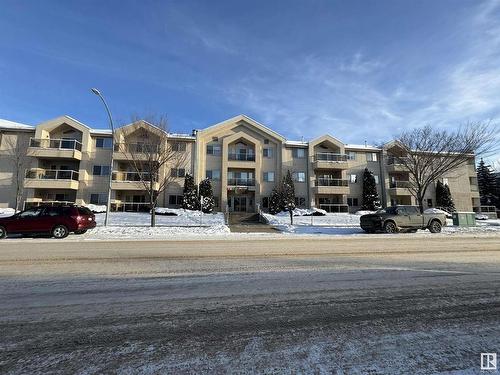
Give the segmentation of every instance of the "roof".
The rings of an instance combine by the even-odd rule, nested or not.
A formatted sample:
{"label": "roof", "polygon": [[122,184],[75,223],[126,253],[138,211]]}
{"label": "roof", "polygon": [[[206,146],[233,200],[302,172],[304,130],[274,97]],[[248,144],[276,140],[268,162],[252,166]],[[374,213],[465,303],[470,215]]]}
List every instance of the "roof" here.
{"label": "roof", "polygon": [[290,146],[302,147],[306,147],[308,146],[308,142],[306,141],[297,141],[287,140],[286,142],[285,140],[285,145]]}
{"label": "roof", "polygon": [[266,132],[273,135],[273,136],[282,141],[285,141],[285,138],[280,134],[259,122],[248,116],[243,114],[241,114],[231,118],[210,126],[199,130],[199,131],[204,132],[208,131],[215,128],[228,123],[240,121],[242,120],[248,122],[253,125],[259,127]]}
{"label": "roof", "polygon": [[381,148],[372,145],[368,145],[350,144],[345,144],[344,147],[348,149],[366,150],[375,151],[381,151]]}
{"label": "roof", "polygon": [[30,125],[24,124],[19,123],[3,119],[0,119],[0,129],[18,130],[33,131],[35,130],[35,127]]}

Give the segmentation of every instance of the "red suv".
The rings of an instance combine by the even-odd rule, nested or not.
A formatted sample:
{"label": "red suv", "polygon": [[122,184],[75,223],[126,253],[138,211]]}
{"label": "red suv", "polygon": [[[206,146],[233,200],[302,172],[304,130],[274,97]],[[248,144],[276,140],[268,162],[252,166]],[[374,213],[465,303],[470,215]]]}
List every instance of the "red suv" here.
{"label": "red suv", "polygon": [[96,227],[95,216],[87,207],[71,206],[38,206],[26,210],[9,217],[0,218],[0,239],[4,238],[9,234],[50,234],[57,239],[66,238],[71,231],[77,234],[84,234],[87,230]]}

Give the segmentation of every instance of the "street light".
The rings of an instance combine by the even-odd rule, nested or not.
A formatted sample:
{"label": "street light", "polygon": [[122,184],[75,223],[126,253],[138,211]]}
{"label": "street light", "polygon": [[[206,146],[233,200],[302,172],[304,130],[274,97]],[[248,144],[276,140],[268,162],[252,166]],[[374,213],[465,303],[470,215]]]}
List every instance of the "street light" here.
{"label": "street light", "polygon": [[113,161],[114,143],[114,127],[112,118],[111,113],[107,104],[104,98],[100,92],[97,88],[91,88],[91,91],[101,99],[104,105],[109,118],[110,127],[112,132],[111,155],[109,175],[109,183],[108,190],[107,207],[105,217],[104,226],[107,226],[108,218],[108,214],[110,210],[111,193],[112,181]]}

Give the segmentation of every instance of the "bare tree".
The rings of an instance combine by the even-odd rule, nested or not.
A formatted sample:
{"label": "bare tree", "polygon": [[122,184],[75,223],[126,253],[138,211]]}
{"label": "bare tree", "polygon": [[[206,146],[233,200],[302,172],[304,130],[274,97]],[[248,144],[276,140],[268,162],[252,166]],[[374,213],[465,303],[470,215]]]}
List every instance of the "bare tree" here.
{"label": "bare tree", "polygon": [[154,227],[156,223],[156,214],[155,210],[157,206],[160,194],[166,190],[176,179],[176,175],[171,173],[171,169],[177,169],[185,165],[187,156],[187,152],[178,151],[176,147],[176,143],[169,141],[167,119],[163,117],[157,118],[151,117],[146,120],[134,120],[131,126],[137,129],[141,128],[142,122],[150,126],[150,130],[144,132],[140,143],[135,144],[121,143],[115,145],[115,150],[123,152],[135,172],[134,178],[141,183],[146,194],[151,215],[151,226]]}
{"label": "bare tree", "polygon": [[21,203],[24,192],[24,182],[25,172],[30,163],[30,159],[27,155],[27,149],[29,145],[29,138],[21,136],[15,137],[6,137],[6,150],[4,151],[4,155],[12,167],[13,174],[12,179],[12,185],[15,195],[15,210],[18,211]]}
{"label": "bare tree", "polygon": [[403,132],[400,136],[396,137],[395,142],[398,147],[388,148],[388,154],[395,158],[397,162],[405,167],[409,174],[408,190],[416,199],[422,213],[424,209],[424,197],[430,185],[447,173],[466,163],[475,156],[487,154],[493,152],[499,143],[495,140],[496,136],[495,128],[489,124],[477,123],[469,123],[454,131],[450,131],[436,129],[429,125]]}

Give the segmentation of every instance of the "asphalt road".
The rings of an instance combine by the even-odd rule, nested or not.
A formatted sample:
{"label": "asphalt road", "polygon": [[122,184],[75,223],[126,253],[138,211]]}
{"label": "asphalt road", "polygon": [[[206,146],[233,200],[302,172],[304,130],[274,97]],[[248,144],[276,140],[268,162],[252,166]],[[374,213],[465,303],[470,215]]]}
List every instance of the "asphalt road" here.
{"label": "asphalt road", "polygon": [[480,352],[500,352],[500,242],[498,237],[479,238],[462,236],[416,238],[400,236],[382,238],[291,238],[252,240],[74,242],[52,240],[0,241],[0,374],[79,373],[229,373],[445,374],[480,373]]}

